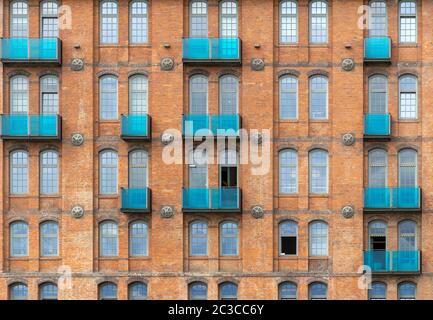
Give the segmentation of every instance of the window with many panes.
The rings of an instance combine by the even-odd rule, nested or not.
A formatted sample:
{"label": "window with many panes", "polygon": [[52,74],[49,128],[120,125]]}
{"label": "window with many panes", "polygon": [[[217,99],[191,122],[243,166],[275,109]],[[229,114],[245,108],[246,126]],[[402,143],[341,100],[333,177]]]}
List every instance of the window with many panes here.
{"label": "window with many panes", "polygon": [[404,43],[417,43],[417,6],[416,1],[410,0],[399,1],[399,42]]}
{"label": "window with many panes", "polygon": [[369,114],[385,114],[387,111],[387,78],[382,75],[374,75],[369,78]]}
{"label": "window with many panes", "polygon": [[282,300],[296,300],[297,298],[297,286],[295,283],[289,282],[284,282],[279,285],[279,299]]}
{"label": "window with many panes", "polygon": [[103,44],[116,44],[118,41],[118,6],[117,2],[113,1],[102,1],[101,4],[100,37],[100,42]]}
{"label": "window with many panes", "polygon": [[238,256],[238,227],[237,223],[233,222],[223,222],[220,226],[220,254],[223,256]]}
{"label": "window with many panes", "polygon": [[129,224],[129,240],[130,256],[148,256],[148,225],[143,221],[135,221]]}
{"label": "window with many panes", "polygon": [[143,75],[135,75],[129,78],[129,115],[140,115],[148,113],[148,78]]}
{"label": "window with many panes", "polygon": [[309,175],[310,193],[321,194],[328,193],[328,152],[320,149],[316,149],[309,152],[309,162],[310,166],[309,171]]}
{"label": "window with many panes", "polygon": [[399,115],[400,119],[417,119],[417,77],[410,75],[405,75],[399,78]]}
{"label": "window with many panes", "polygon": [[369,5],[370,6],[369,11],[369,37],[383,37],[387,36],[387,6],[386,1],[371,1]]}
{"label": "window with many panes", "polygon": [[279,192],[284,194],[288,194],[297,193],[298,189],[298,161],[297,152],[292,149],[287,149],[279,152]]}
{"label": "window with many panes", "polygon": [[28,298],[28,288],[26,284],[22,283],[14,283],[10,285],[9,290],[9,299],[12,300],[27,300]]}
{"label": "window with many panes", "polygon": [[239,85],[237,77],[230,75],[225,75],[220,78],[220,114],[227,115],[232,115],[237,113],[238,107],[238,89]]}
{"label": "window with many panes", "polygon": [[309,285],[309,299],[312,300],[326,300],[327,298],[327,285],[323,283],[319,282],[314,282]]}
{"label": "window with many panes", "polygon": [[131,43],[136,44],[148,43],[148,5],[146,1],[132,1],[130,4],[130,39]]}
{"label": "window with many panes", "polygon": [[23,221],[17,221],[10,224],[10,256],[15,257],[28,256],[28,224]]}
{"label": "window with many panes", "polygon": [[298,10],[297,6],[297,2],[293,1],[280,1],[280,44],[288,44],[297,43],[298,31],[297,10]]}
{"label": "window with many panes", "polygon": [[56,1],[47,0],[41,3],[41,36],[44,38],[51,38],[59,36],[58,27],[58,5]]}
{"label": "window with many panes", "polygon": [[51,150],[46,150],[41,153],[40,160],[40,186],[42,194],[57,194],[59,191],[59,161],[58,152]]}
{"label": "window with many panes", "polygon": [[40,285],[39,292],[40,300],[57,300],[58,298],[58,292],[57,285],[53,283],[44,283]]}
{"label": "window with many panes", "polygon": [[135,150],[129,153],[129,188],[136,189],[143,189],[147,187],[147,179],[148,159],[148,155],[146,151],[142,150]]}
{"label": "window with many panes", "polygon": [[279,245],[280,255],[284,256],[285,255],[297,255],[297,248],[298,226],[296,222],[292,221],[284,221],[279,224]]}
{"label": "window with many panes", "polygon": [[416,284],[412,282],[408,281],[404,281],[406,282],[399,283],[398,286],[398,299],[401,300],[415,300],[416,298]]}
{"label": "window with many panes", "polygon": [[208,226],[206,222],[202,221],[195,221],[190,224],[190,256],[207,256],[208,252]]}
{"label": "window with many panes", "polygon": [[237,296],[238,286],[234,283],[228,282],[224,282],[219,285],[219,296],[220,300],[237,300]]}
{"label": "window with many panes", "polygon": [[206,114],[208,107],[208,78],[203,75],[195,75],[190,78],[190,114]]}
{"label": "window with many panes", "polygon": [[48,75],[41,78],[40,83],[41,114],[49,114],[54,115],[59,113],[59,100],[58,93],[59,89],[58,82],[58,78],[52,75]]}
{"label": "window with many panes", "polygon": [[374,149],[369,152],[368,156],[369,166],[369,173],[368,178],[369,176],[368,184],[369,182],[369,187],[381,188],[387,186],[387,152],[382,149]]}
{"label": "window with many panes", "polygon": [[225,0],[220,2],[220,37],[225,38],[237,37],[238,33],[237,10],[237,1]]}
{"label": "window with many panes", "polygon": [[29,99],[28,94],[29,96],[29,82],[27,77],[22,75],[18,75],[10,78],[10,114],[27,114],[28,110]]}
{"label": "window with many panes", "polygon": [[310,3],[310,42],[314,44],[328,43],[328,6],[327,2],[323,1],[314,1]]}
{"label": "window with many panes", "polygon": [[24,194],[28,192],[28,165],[29,167],[28,159],[28,155],[27,151],[23,150],[15,150],[10,155],[10,190],[11,194]]}
{"label": "window with many panes", "polygon": [[280,78],[279,85],[280,95],[279,93],[280,113],[280,119],[297,119],[298,115],[298,81],[296,77],[290,76],[284,76]]}
{"label": "window with many panes", "polygon": [[404,149],[398,152],[398,164],[399,168],[398,175],[398,183],[399,187],[410,188],[417,187],[417,152],[412,149]]}
{"label": "window with many panes", "polygon": [[58,256],[58,223],[53,221],[48,221],[40,224],[40,246],[41,256]]}
{"label": "window with many panes", "polygon": [[368,292],[370,301],[371,300],[386,300],[387,287],[385,283],[376,281],[372,283],[371,287]]}
{"label": "window with many panes", "polygon": [[310,119],[318,119],[320,120],[328,118],[328,78],[324,76],[314,76],[310,78]]}
{"label": "window with many panes", "polygon": [[100,256],[104,257],[105,256],[118,256],[118,227],[116,223],[112,221],[105,221],[100,224],[99,228],[100,246]]}
{"label": "window with many panes", "polygon": [[208,162],[208,157],[207,153],[205,149],[197,149],[190,151],[189,158],[189,188],[200,188],[207,187]]}
{"label": "window with many panes", "polygon": [[106,282],[99,285],[99,299],[102,300],[117,300],[117,285],[113,283],[107,282]]}
{"label": "window with many panes", "polygon": [[190,37],[201,37],[205,38],[208,37],[208,9],[206,1],[190,1]]}
{"label": "window with many panes", "polygon": [[207,284],[200,282],[194,282],[189,285],[189,299],[192,300],[207,300],[207,290],[208,292]]}
{"label": "window with many panes", "polygon": [[417,226],[416,222],[415,222],[411,220],[404,220],[398,223],[398,250],[403,251],[412,251],[417,250],[417,246],[416,233]]}
{"label": "window with many panes", "polygon": [[10,19],[10,38],[24,38],[28,37],[29,28],[28,27],[28,5],[27,1],[13,1],[10,8],[11,12]]}
{"label": "window with many panes", "polygon": [[100,194],[117,194],[117,186],[118,156],[116,151],[110,150],[105,150],[100,153]]}
{"label": "window with many panes", "polygon": [[328,256],[328,226],[326,222],[320,221],[315,221],[310,223],[309,230],[309,256]]}
{"label": "window with many panes", "polygon": [[140,282],[134,282],[128,285],[128,296],[129,300],[146,300],[147,298],[147,284]]}
{"label": "window with many panes", "polygon": [[116,120],[118,116],[117,114],[118,98],[118,81],[116,77],[111,75],[107,75],[100,78],[100,116],[101,120]]}

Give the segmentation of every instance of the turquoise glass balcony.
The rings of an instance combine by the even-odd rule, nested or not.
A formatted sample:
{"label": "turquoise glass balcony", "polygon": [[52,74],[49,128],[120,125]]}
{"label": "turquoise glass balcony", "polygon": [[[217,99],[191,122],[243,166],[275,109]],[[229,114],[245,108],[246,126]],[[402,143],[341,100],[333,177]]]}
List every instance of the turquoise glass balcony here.
{"label": "turquoise glass balcony", "polygon": [[241,42],[239,38],[183,38],[183,61],[191,63],[197,62],[204,63],[208,62],[211,63],[230,63],[241,64]]}
{"label": "turquoise glass balcony", "polygon": [[364,189],[364,210],[368,211],[385,210],[383,211],[392,210],[398,210],[403,211],[407,210],[414,211],[419,211],[421,208],[421,191],[419,187],[407,188],[386,188],[388,187],[380,188],[373,188],[369,187]]}
{"label": "turquoise glass balcony", "polygon": [[372,272],[377,273],[385,273],[389,272],[398,273],[420,273],[420,251],[416,250],[410,251],[401,251],[371,250],[364,252],[364,264],[370,267]]}
{"label": "turquoise glass balcony", "polygon": [[7,38],[9,39],[3,38],[1,41],[1,59],[3,63],[50,63],[61,64],[61,40],[57,38]]}
{"label": "turquoise glass balcony", "polygon": [[2,139],[17,139],[40,140],[61,140],[61,117],[58,115],[2,115],[1,120],[1,126],[2,124],[1,133]]}
{"label": "turquoise glass balcony", "polygon": [[239,212],[241,209],[241,192],[239,188],[235,187],[229,187],[225,188],[183,188],[183,211],[206,211]]}
{"label": "turquoise glass balcony", "polygon": [[150,192],[149,188],[121,188],[121,212],[127,213],[130,212],[150,212]]}
{"label": "turquoise glass balcony", "polygon": [[366,114],[364,117],[364,136],[367,138],[389,138],[391,134],[391,118],[390,114]]}
{"label": "turquoise glass balcony", "polygon": [[150,140],[151,136],[151,117],[146,114],[140,115],[121,115],[121,135],[122,139],[127,140]]}
{"label": "turquoise glass balcony", "polygon": [[373,37],[369,38],[364,38],[364,61],[391,61],[391,39],[388,37]]}
{"label": "turquoise glass balcony", "polygon": [[183,115],[183,132],[184,136],[188,137],[199,136],[208,136],[212,135],[217,136],[228,136],[235,137],[239,136],[240,122],[240,117],[237,113],[233,115]]}

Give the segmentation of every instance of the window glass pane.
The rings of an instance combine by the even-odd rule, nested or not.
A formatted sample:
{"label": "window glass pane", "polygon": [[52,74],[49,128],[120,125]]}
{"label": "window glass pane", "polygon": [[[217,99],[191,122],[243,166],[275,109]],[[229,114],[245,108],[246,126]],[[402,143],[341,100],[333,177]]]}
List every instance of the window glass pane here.
{"label": "window glass pane", "polygon": [[236,77],[232,76],[225,76],[220,79],[220,114],[236,114],[238,106],[238,81]]}
{"label": "window glass pane", "polygon": [[417,18],[417,10],[415,1],[400,1],[400,42],[407,43],[417,43],[417,28],[416,24]]}
{"label": "window glass pane", "polygon": [[400,107],[400,119],[417,119],[417,78],[410,76],[404,76],[400,78],[399,83]]}
{"label": "window glass pane", "polygon": [[313,300],[323,300],[327,299],[327,286],[326,284],[315,282],[317,283],[314,283],[310,284],[309,291],[310,299]]}
{"label": "window glass pane", "polygon": [[129,188],[140,188],[142,189],[147,187],[147,173],[148,159],[148,155],[146,151],[138,150],[139,151],[134,151],[129,154]]}
{"label": "window glass pane", "polygon": [[190,255],[195,256],[206,256],[208,249],[208,225],[204,222],[195,222],[190,225]]}
{"label": "window glass pane", "polygon": [[190,37],[202,37],[206,38],[208,35],[208,26],[207,7],[207,3],[203,1],[192,1],[190,5]]}
{"label": "window glass pane", "polygon": [[314,222],[310,224],[310,256],[328,256],[328,225],[323,222]]}
{"label": "window glass pane", "polygon": [[17,283],[10,286],[10,300],[27,300],[28,298],[28,286],[22,283]]}
{"label": "window glass pane", "polygon": [[101,256],[117,256],[118,244],[118,231],[117,224],[113,222],[103,222],[100,226],[100,252]]}
{"label": "window glass pane", "polygon": [[207,186],[207,172],[208,170],[207,165],[208,161],[206,152],[201,149],[197,149],[190,152],[189,161],[189,188],[199,188]]}
{"label": "window glass pane", "polygon": [[327,111],[328,103],[328,79],[323,76],[315,76],[310,79],[310,119],[327,119],[328,115],[328,109]]}
{"label": "window glass pane", "polygon": [[328,193],[328,152],[321,150],[314,150],[310,152],[310,193]]}
{"label": "window glass pane", "polygon": [[328,41],[327,12],[327,3],[323,1],[315,1],[311,3],[310,24],[311,22],[310,31],[310,41],[313,43],[325,43]]}
{"label": "window glass pane", "polygon": [[387,111],[387,78],[383,76],[372,76],[369,80],[369,113],[374,114],[385,114]]}
{"label": "window glass pane", "polygon": [[130,284],[129,289],[129,300],[143,300],[147,299],[147,284],[137,282],[135,283]]}
{"label": "window glass pane", "polygon": [[10,256],[28,256],[28,225],[24,222],[19,221],[11,224],[10,227]]}
{"label": "window glass pane", "polygon": [[130,256],[148,256],[148,228],[146,223],[142,222],[134,222],[130,224]]}
{"label": "window glass pane", "polygon": [[100,79],[100,114],[101,120],[110,120],[117,119],[117,106],[118,100],[117,85],[117,78],[110,76],[105,76]]}
{"label": "window glass pane", "polygon": [[377,149],[369,152],[369,187],[387,187],[387,154],[385,150]]}
{"label": "window glass pane", "polygon": [[398,296],[399,300],[415,300],[416,298],[416,284],[411,282],[405,282],[398,285]]}
{"label": "window glass pane", "polygon": [[58,4],[54,1],[48,1],[42,3],[41,15],[42,19],[42,37],[47,38],[54,37],[58,37]]}
{"label": "window glass pane", "polygon": [[129,114],[135,115],[146,114],[148,111],[148,81],[147,77],[143,76],[132,76],[129,81],[129,90],[130,95],[129,100]]}
{"label": "window glass pane", "polygon": [[41,94],[42,114],[50,114],[54,115],[59,113],[58,107],[59,103],[58,94],[58,80],[56,76],[46,76],[41,79]]}
{"label": "window glass pane", "polygon": [[233,283],[224,283],[220,285],[220,299],[223,300],[237,300],[237,285]]}
{"label": "window glass pane", "polygon": [[406,220],[407,221],[403,221],[398,224],[398,228],[399,238],[398,249],[402,251],[410,251],[417,250],[416,237],[416,224],[414,221]]}
{"label": "window glass pane", "polygon": [[387,289],[386,284],[385,284],[381,282],[373,282],[372,285],[371,289],[369,289],[369,299],[372,300],[386,300],[386,293]]}
{"label": "window glass pane", "polygon": [[10,178],[11,183],[10,190],[12,194],[23,194],[28,192],[28,153],[25,151],[15,151],[11,153],[11,160],[10,158],[11,166],[11,173],[10,171],[11,179]]}
{"label": "window glass pane", "polygon": [[298,106],[297,97],[297,90],[298,86],[297,79],[293,77],[286,77],[288,76],[280,78],[280,119],[297,119],[297,104]]}
{"label": "window glass pane", "polygon": [[417,154],[415,150],[409,149],[405,149],[400,151],[398,155],[399,167],[399,187],[409,187],[409,188],[417,186]]}
{"label": "window glass pane", "polygon": [[10,34],[11,38],[24,38],[28,37],[28,4],[23,1],[12,2],[11,9],[11,23]]}
{"label": "window glass pane", "polygon": [[58,296],[58,294],[57,285],[50,283],[46,284],[41,285],[40,290],[40,299],[43,300],[57,300]]}
{"label": "window glass pane", "polygon": [[116,43],[118,42],[118,13],[117,11],[118,7],[116,2],[108,1],[104,1],[101,5],[101,43],[105,44]]}
{"label": "window glass pane", "polygon": [[116,152],[112,151],[103,151],[100,155],[100,194],[117,194],[117,169],[118,157]]}
{"label": "window glass pane", "polygon": [[41,225],[40,229],[41,235],[40,243],[41,247],[41,256],[58,256],[58,224],[55,222],[46,222]]}
{"label": "window glass pane", "polygon": [[283,300],[296,300],[297,298],[297,285],[293,283],[287,282],[280,284],[279,291],[280,299]]}
{"label": "window glass pane", "polygon": [[238,255],[238,227],[236,223],[230,222],[226,222],[221,225],[221,255],[231,255],[235,256]]}
{"label": "window glass pane", "polygon": [[220,37],[224,37],[226,38],[233,37],[237,37],[237,3],[234,1],[223,1],[220,5],[220,13],[221,17],[220,18],[221,28]]}
{"label": "window glass pane", "polygon": [[297,3],[293,1],[283,1],[280,5],[280,43],[297,43]]}
{"label": "window glass pane", "polygon": [[372,1],[370,3],[369,32],[370,37],[383,37],[387,36],[387,6],[385,1]]}
{"label": "window glass pane", "polygon": [[279,167],[280,172],[279,176],[280,188],[280,193],[297,193],[297,181],[298,167],[297,169],[298,164],[297,153],[295,150],[284,150],[280,152],[279,162],[280,168]]}
{"label": "window glass pane", "polygon": [[191,77],[190,82],[190,114],[207,114],[208,100],[208,79],[204,76],[199,75]]}
{"label": "window glass pane", "polygon": [[10,97],[11,101],[10,110],[11,114],[27,114],[28,110],[28,81],[27,77],[23,76],[17,76],[12,78],[11,77],[10,87],[11,93],[10,91],[11,96]]}
{"label": "window glass pane", "polygon": [[100,292],[99,292],[101,301],[102,300],[116,300],[117,298],[117,285],[112,283],[105,283],[100,285]]}
{"label": "window glass pane", "polygon": [[148,43],[148,10],[147,3],[143,1],[135,1],[131,3],[130,13],[131,39],[131,43]]}
{"label": "window glass pane", "polygon": [[207,285],[203,283],[198,282],[190,285],[190,290],[189,294],[190,296],[190,300],[207,300]]}
{"label": "window glass pane", "polygon": [[41,154],[41,193],[46,194],[58,194],[58,154],[53,151],[46,151]]}

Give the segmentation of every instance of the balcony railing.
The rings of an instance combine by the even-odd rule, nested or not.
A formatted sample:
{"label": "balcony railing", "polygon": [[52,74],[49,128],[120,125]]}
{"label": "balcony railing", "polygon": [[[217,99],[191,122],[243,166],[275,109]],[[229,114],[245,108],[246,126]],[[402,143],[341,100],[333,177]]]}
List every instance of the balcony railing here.
{"label": "balcony railing", "polygon": [[151,137],[151,117],[146,114],[140,115],[121,115],[121,135],[122,139],[127,140],[149,140]]}
{"label": "balcony railing", "polygon": [[388,37],[372,37],[364,39],[364,61],[391,61],[391,39]]}
{"label": "balcony railing", "polygon": [[149,188],[121,188],[121,212],[150,212],[150,192]]}
{"label": "balcony railing", "polygon": [[391,118],[390,114],[366,114],[364,118],[364,136],[367,138],[389,138],[391,134]]}
{"label": "balcony railing", "polygon": [[417,250],[405,251],[370,250],[364,252],[364,264],[370,267],[372,272],[377,273],[395,272],[408,273],[416,273],[420,272],[420,251]]}
{"label": "balcony railing", "polygon": [[193,62],[228,63],[241,63],[241,42],[239,38],[183,38],[183,61],[193,63]]}
{"label": "balcony railing", "polygon": [[2,139],[18,139],[41,140],[61,140],[61,117],[58,115],[1,115],[1,135]]}
{"label": "balcony railing", "polygon": [[57,38],[3,38],[1,41],[1,59],[3,63],[52,63],[61,64],[61,40]]}
{"label": "balcony railing", "polygon": [[239,136],[240,122],[240,117],[237,113],[233,115],[183,115],[183,132],[184,136],[188,137],[199,136],[228,136],[235,137]]}
{"label": "balcony railing", "polygon": [[241,210],[241,192],[239,188],[235,187],[228,187],[224,188],[183,188],[183,211],[224,211],[237,212]]}
{"label": "balcony railing", "polygon": [[370,187],[364,189],[364,210],[404,210],[419,211],[421,208],[421,191],[419,187],[407,187],[390,188],[384,187],[382,188]]}

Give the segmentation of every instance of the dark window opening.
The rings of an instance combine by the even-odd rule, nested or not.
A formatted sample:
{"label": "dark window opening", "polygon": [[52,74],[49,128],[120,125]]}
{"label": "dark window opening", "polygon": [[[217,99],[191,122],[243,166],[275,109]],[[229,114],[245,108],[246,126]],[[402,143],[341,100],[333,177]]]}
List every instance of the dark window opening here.
{"label": "dark window opening", "polygon": [[221,167],[221,187],[237,187],[237,167]]}
{"label": "dark window opening", "polygon": [[294,236],[284,236],[282,237],[281,238],[281,255],[296,255],[297,253],[297,238]]}

